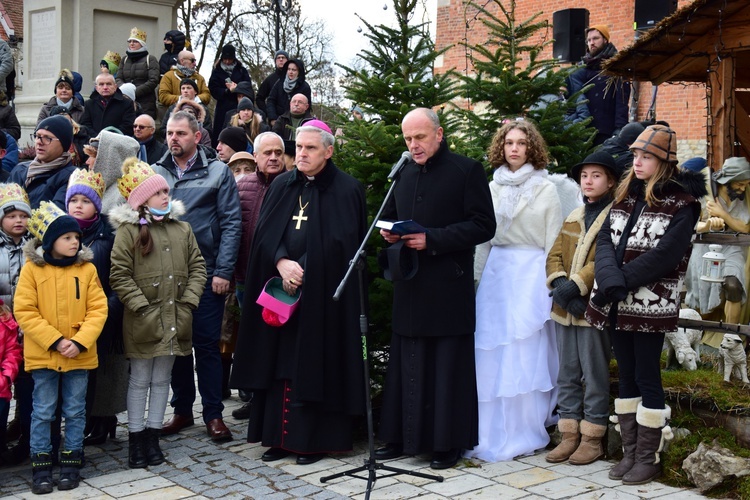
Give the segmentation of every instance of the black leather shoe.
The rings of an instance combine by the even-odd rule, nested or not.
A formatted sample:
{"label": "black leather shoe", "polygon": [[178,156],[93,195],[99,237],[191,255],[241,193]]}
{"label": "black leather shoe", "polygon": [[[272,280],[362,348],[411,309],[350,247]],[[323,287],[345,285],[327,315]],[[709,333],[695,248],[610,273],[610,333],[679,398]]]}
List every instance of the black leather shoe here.
{"label": "black leather shoe", "polygon": [[375,451],[375,459],[380,460],[394,459],[403,455],[403,448],[402,444],[398,443],[389,443],[385,446],[380,448]]}
{"label": "black leather shoe", "polygon": [[245,403],[239,408],[232,411],[232,417],[239,420],[246,419],[250,419],[250,403]]}
{"label": "black leather shoe", "polygon": [[327,455],[324,453],[316,453],[312,454],[302,454],[297,456],[296,463],[299,465],[307,465],[312,464],[320,460]]}
{"label": "black leather shoe", "polygon": [[446,469],[454,467],[458,462],[458,461],[461,456],[461,449],[453,449],[448,451],[442,452],[433,452],[433,459],[430,464],[430,468],[435,469]]}
{"label": "black leather shoe", "polygon": [[290,453],[289,451],[279,448],[272,447],[265,451],[261,457],[261,461],[267,462],[276,461],[287,457]]}

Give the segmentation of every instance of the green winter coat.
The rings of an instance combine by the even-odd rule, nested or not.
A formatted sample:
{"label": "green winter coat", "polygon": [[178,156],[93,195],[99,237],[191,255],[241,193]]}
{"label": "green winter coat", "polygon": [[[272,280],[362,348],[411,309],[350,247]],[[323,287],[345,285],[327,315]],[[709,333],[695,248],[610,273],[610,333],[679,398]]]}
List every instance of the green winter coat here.
{"label": "green winter coat", "polygon": [[140,229],[138,213],[125,203],[112,210],[109,215],[111,223],[117,230],[111,260],[110,285],[124,305],[123,332],[125,355],[129,358],[149,359],[157,356],[172,355],[189,355],[192,351],[192,311],[198,306],[207,278],[204,261],[190,225],[175,219],[184,213],[184,206],[178,200],[174,200],[171,215],[163,222],[149,221],[149,229],[154,243],[152,251],[144,257],[134,244]]}

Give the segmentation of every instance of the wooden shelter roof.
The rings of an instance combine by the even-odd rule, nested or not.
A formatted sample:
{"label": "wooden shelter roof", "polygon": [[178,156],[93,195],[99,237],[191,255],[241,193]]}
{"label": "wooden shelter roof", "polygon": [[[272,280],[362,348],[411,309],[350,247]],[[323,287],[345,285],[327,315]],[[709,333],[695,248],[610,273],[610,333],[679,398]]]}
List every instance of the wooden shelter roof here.
{"label": "wooden shelter roof", "polygon": [[621,51],[603,65],[603,69],[610,74],[630,79],[660,84],[666,82],[706,82],[709,70],[720,59],[731,55],[735,60],[735,88],[750,88],[750,2],[746,0],[695,0],[661,21],[629,47]]}

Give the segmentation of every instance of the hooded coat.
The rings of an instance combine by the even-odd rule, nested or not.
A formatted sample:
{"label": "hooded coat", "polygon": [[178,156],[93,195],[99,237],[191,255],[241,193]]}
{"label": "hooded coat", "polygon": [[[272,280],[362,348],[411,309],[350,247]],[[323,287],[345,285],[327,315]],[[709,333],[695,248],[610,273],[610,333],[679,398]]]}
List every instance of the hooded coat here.
{"label": "hooded coat", "polygon": [[128,358],[149,359],[158,356],[174,355],[183,356],[192,354],[192,311],[198,307],[206,282],[206,267],[194,234],[189,224],[178,220],[185,212],[184,204],[174,199],[170,215],[162,221],[150,220],[148,227],[155,246],[146,257],[134,246],[140,231],[139,214],[127,204],[120,205],[110,213],[110,222],[117,229],[111,260],[110,284],[124,305],[123,334],[125,354]]}
{"label": "hooded coat", "polygon": [[275,71],[270,74],[264,79],[259,88],[257,95],[257,99],[255,99],[255,104],[262,113],[267,116],[267,106],[266,101],[272,89],[277,82],[285,76],[285,67],[277,68],[275,66]]}
{"label": "hooded coat", "polygon": [[649,206],[644,199],[645,182],[635,179],[628,186],[628,194],[624,200],[613,205],[597,237],[595,263],[595,281],[585,319],[600,331],[612,320],[611,307],[616,307],[616,330],[647,332],[668,332],[676,330],[680,303],[680,293],[692,248],[690,242],[700,214],[700,198],[707,194],[705,180],[702,174],[681,169],[664,183],[656,186],[654,193],[661,202]]}
{"label": "hooded coat", "polygon": [[23,349],[18,340],[18,325],[11,315],[0,320],[0,398],[9,401],[12,397],[12,382],[16,379],[23,356]]}
{"label": "hooded coat", "polygon": [[184,50],[186,41],[186,37],[184,33],[178,30],[170,30],[165,34],[164,39],[170,39],[173,43],[169,46],[165,44],[165,48],[170,47],[160,56],[159,63],[159,68],[160,76],[162,76],[170,70],[177,62],[177,56],[180,51]]}
{"label": "hooded coat", "polygon": [[[95,267],[90,261],[93,256],[91,250],[85,247],[79,252],[75,263],[69,266],[61,267],[49,264],[44,260],[41,242],[37,239],[32,239],[23,248],[27,260],[21,272],[14,301],[14,312],[17,321],[24,334],[24,352],[25,370],[49,369],[58,372],[64,372],[81,369],[90,370],[98,366],[96,342],[104,326],[108,313],[107,300]],[[63,338],[71,340],[83,347],[79,355],[73,358],[67,358],[54,349],[53,345]]]}
{"label": "hooded coat", "polygon": [[254,102],[255,98],[249,73],[239,61],[235,59],[235,65],[231,73],[224,70],[221,65],[221,61],[217,62],[213,69],[208,85],[211,95],[216,101],[216,105],[214,113],[214,125],[215,123],[214,137],[217,137],[223,128],[226,118],[228,112],[236,110],[237,104],[237,94],[227,89],[225,81],[228,78],[235,83],[245,82],[249,84],[251,95],[250,97]]}
{"label": "hooded coat", "polygon": [[[290,110],[290,102],[292,97],[297,94],[301,93],[307,97],[309,103],[312,104],[311,89],[307,83],[305,77],[306,74],[304,65],[302,61],[298,59],[291,59],[284,65],[282,76],[273,86],[266,101],[266,112],[268,120],[275,120],[282,115]],[[299,75],[296,83],[293,89],[287,93],[284,89],[284,82],[286,77],[288,66],[293,63],[299,68]]]}

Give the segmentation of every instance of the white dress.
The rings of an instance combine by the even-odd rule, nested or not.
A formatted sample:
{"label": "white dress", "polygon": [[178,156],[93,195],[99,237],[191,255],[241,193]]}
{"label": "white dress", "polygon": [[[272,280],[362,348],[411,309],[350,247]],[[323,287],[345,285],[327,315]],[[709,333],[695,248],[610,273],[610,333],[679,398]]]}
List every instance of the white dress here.
{"label": "white dress", "polygon": [[[546,256],[562,225],[560,202],[555,188],[541,173],[530,178],[525,197],[518,199],[510,222],[498,214],[498,227],[495,237],[489,242],[477,248],[476,276],[481,276],[477,293],[476,368],[479,405],[479,445],[465,455],[493,462],[512,459],[520,455],[530,454],[548,444],[549,437],[545,427],[555,424],[557,419],[552,413],[556,405],[558,361],[554,324],[550,318],[552,300],[546,287]],[[490,185],[496,210],[506,187],[493,180]]]}

